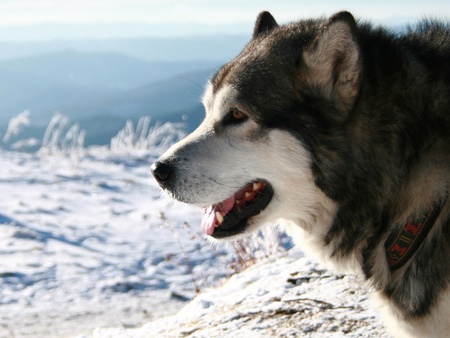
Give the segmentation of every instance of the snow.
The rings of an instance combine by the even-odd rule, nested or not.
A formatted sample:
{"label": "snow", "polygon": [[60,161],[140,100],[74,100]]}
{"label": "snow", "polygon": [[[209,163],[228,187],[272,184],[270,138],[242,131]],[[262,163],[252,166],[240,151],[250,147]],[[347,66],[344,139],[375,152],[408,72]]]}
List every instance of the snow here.
{"label": "snow", "polygon": [[3,142],[6,143],[14,136],[20,133],[21,129],[25,126],[28,126],[30,123],[29,117],[30,113],[27,109],[25,111],[10,119],[7,129],[4,136],[3,137]]}
{"label": "snow", "polygon": [[[154,159],[113,154],[102,149],[92,149],[81,158],[59,155],[28,154],[1,151],[0,188],[4,193],[0,195],[0,316],[0,337],[60,337],[91,333],[94,328],[106,326],[135,326],[176,311],[184,304],[177,295],[189,298],[195,294],[195,288],[203,289],[207,285],[212,285],[231,274],[232,270],[225,267],[233,261],[229,248],[213,249],[191,225],[199,224],[201,214],[199,210],[186,205],[176,204],[161,198],[159,189],[151,178],[149,167]],[[190,267],[186,262],[188,256]]]}
{"label": "snow", "polygon": [[[212,245],[202,236],[200,226],[201,210],[163,198],[149,171],[150,164],[156,159],[157,152],[135,155],[114,152],[104,147],[85,149],[74,157],[64,153],[43,151],[31,154],[0,150],[2,161],[0,169],[0,226],[0,337],[169,337],[182,336],[205,337],[320,336],[385,337],[378,320],[368,306],[366,286],[353,276],[334,276],[303,255],[298,249],[280,250],[291,246],[289,239],[268,228],[264,237],[258,235],[240,244]],[[235,274],[255,261],[255,265],[241,273]]]}
{"label": "snow", "polygon": [[201,294],[175,315],[157,320],[137,329],[116,328],[112,329],[96,329],[93,334],[93,338],[107,338],[130,337],[138,338],[151,337],[342,337],[389,337],[384,331],[374,312],[368,307],[367,290],[363,285],[362,281],[352,276],[336,276],[320,268],[317,263],[303,256],[299,250],[295,249],[283,255],[278,254],[261,262],[242,273],[235,275],[221,287],[211,289]]}

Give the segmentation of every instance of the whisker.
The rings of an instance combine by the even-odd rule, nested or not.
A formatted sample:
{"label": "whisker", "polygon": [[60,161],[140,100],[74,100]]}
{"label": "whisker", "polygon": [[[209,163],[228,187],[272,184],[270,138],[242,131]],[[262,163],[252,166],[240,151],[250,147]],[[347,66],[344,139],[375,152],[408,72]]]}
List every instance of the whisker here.
{"label": "whisker", "polygon": [[235,186],[227,185],[217,181],[214,179],[210,177],[206,176],[204,177],[211,181],[217,184],[217,185],[225,187],[234,189],[238,189],[240,188],[239,186]]}

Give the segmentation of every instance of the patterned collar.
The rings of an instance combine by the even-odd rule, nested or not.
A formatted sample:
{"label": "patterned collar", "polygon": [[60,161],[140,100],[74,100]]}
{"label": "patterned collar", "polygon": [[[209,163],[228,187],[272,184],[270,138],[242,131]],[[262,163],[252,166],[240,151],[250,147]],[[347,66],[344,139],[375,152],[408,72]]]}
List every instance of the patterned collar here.
{"label": "patterned collar", "polygon": [[392,232],[388,237],[385,243],[385,248],[388,264],[391,271],[397,270],[407,262],[417,250],[424,240],[434,224],[440,213],[448,198],[448,193],[441,201],[432,203],[431,205],[416,216],[416,218],[412,218],[401,228]]}

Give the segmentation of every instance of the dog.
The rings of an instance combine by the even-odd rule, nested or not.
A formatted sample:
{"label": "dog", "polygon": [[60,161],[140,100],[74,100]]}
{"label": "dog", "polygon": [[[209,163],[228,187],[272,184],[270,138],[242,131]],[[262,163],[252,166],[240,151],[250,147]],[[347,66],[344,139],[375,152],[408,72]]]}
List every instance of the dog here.
{"label": "dog", "polygon": [[329,18],[314,19],[279,25],[269,12],[260,12],[251,39],[239,55],[219,69],[207,85],[203,99],[206,115],[200,126],[190,135],[173,146],[152,165],[153,175],[166,193],[174,199],[203,208],[202,229],[207,236],[220,240],[235,240],[254,232],[266,223],[280,223],[302,248],[335,271],[360,274],[369,282],[388,331],[399,337],[449,337],[450,330],[450,205],[448,201],[450,161],[450,32],[448,24],[427,19],[400,34],[356,19],[348,12],[340,12]]}

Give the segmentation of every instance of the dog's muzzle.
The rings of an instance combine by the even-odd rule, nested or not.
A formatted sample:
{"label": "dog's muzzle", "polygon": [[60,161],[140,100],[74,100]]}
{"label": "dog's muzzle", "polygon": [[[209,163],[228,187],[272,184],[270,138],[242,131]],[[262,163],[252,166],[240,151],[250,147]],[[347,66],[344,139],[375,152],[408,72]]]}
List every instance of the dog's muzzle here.
{"label": "dog's muzzle", "polygon": [[[231,237],[245,233],[249,226],[250,220],[259,215],[267,206],[271,201],[274,194],[273,188],[267,180],[255,179],[248,182],[218,203],[214,202],[208,206],[203,206],[203,214],[201,223],[203,234],[219,239]],[[156,161],[151,167],[151,171],[158,184],[174,198],[182,202],[190,203],[181,197],[175,191],[177,176],[176,163],[172,160]]]}

